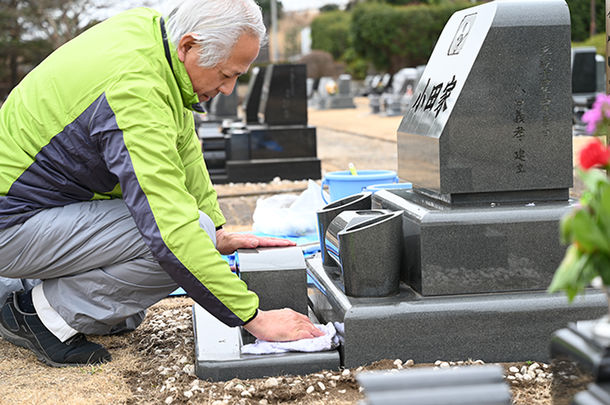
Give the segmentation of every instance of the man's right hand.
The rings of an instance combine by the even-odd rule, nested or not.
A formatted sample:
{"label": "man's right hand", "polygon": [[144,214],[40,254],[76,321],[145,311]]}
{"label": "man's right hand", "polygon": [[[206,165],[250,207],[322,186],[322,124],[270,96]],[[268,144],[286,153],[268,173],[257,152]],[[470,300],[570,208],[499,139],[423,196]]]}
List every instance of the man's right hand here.
{"label": "man's right hand", "polygon": [[290,341],[321,336],[325,334],[315,327],[308,317],[288,308],[283,309],[264,311],[259,309],[257,316],[246,324],[244,326],[245,329],[257,338],[266,341]]}

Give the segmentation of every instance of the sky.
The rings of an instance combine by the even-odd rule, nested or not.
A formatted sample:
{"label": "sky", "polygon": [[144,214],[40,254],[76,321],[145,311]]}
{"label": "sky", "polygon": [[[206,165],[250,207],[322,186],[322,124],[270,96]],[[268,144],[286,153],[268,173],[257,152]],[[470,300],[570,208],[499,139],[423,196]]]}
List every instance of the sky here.
{"label": "sky", "polygon": [[[100,19],[105,19],[123,10],[144,5],[152,7],[163,12],[168,11],[169,5],[173,4],[173,1],[155,0],[98,0],[97,3],[108,6],[102,10],[97,10],[92,13],[93,17]],[[341,6],[346,4],[349,0],[280,0],[283,6],[283,9],[287,11],[292,11],[316,8],[316,9],[327,4],[336,4]]]}
{"label": "sky", "polygon": [[282,5],[284,10],[289,11],[300,10],[304,9],[317,8],[327,4],[334,4],[343,5],[347,3],[347,0],[281,0]]}

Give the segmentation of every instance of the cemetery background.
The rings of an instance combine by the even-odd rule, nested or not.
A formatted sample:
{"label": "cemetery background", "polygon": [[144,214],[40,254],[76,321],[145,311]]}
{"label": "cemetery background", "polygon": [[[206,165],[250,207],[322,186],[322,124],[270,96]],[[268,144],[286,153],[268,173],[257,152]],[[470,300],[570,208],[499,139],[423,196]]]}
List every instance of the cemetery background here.
{"label": "cemetery background", "polygon": [[[211,383],[200,380],[193,375],[194,349],[191,313],[192,300],[185,298],[167,298],[151,308],[144,324],[135,332],[119,336],[93,338],[110,349],[114,360],[104,366],[56,369],[44,366],[28,351],[0,341],[0,404],[40,404],[45,403],[86,404],[194,403],[215,404],[355,404],[364,396],[354,378],[358,370],[337,370],[296,377],[292,376],[252,380],[235,380],[224,383]],[[357,109],[339,110],[309,110],[309,123],[318,127],[318,156],[322,161],[323,171],[345,170],[350,160],[360,169],[396,169],[396,133],[401,117],[382,117],[370,114],[366,98],[356,98]],[[288,181],[277,179],[268,183],[218,185],[218,191],[221,205],[229,220],[228,231],[242,231],[251,229],[253,209],[258,198],[282,192],[298,193],[306,187],[306,181]],[[552,404],[551,391],[552,385],[559,398],[567,398],[572,393],[585,389],[588,380],[572,367],[567,365],[542,382],[510,382],[515,404]],[[363,369],[397,369],[396,359],[385,359]],[[509,371],[509,367],[531,367],[530,361],[516,364],[502,364],[507,369],[505,376],[514,378],[515,371]],[[588,137],[574,137],[575,156]],[[577,184],[571,191],[573,195],[579,195],[583,187]],[[463,361],[468,363],[470,359],[439,359],[439,361]],[[434,364],[414,364],[413,367],[430,366]],[[548,371],[540,362],[540,369]],[[409,359],[399,359],[405,364]]]}

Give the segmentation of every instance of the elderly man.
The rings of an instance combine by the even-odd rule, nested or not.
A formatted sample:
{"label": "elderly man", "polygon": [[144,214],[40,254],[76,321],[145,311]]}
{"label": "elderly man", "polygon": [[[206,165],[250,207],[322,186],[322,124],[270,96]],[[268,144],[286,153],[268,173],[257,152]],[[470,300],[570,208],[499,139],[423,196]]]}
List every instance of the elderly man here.
{"label": "elderly man", "polygon": [[12,292],[0,310],[0,335],[12,343],[31,349],[41,361],[53,366],[107,362],[111,355],[100,345],[87,341],[82,334],[106,334],[135,327],[141,322],[143,311],[181,285],[192,298],[228,326],[243,326],[255,336],[267,340],[294,340],[322,335],[307,317],[290,310],[258,311],[258,298],[231,270],[221,256],[242,247],[281,246],[292,244],[284,240],[226,233],[221,227],[225,223],[196,138],[191,110],[219,93],[231,94],[239,75],[246,72],[258,53],[265,32],[259,7],[251,0],[184,0],[164,19],[154,10],[141,8],[124,12],[98,25],[61,47],[30,73],[10,95],[0,110],[0,277],[44,280],[29,291]]}

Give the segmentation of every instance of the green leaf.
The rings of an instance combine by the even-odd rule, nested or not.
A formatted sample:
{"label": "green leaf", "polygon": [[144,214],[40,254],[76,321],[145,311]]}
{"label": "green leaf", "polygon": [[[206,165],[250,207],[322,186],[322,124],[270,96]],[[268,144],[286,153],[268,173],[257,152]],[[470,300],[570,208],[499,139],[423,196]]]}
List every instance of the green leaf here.
{"label": "green leaf", "polygon": [[591,253],[599,250],[610,254],[606,236],[600,229],[590,212],[585,209],[581,209],[574,213],[572,224],[572,240],[580,245],[580,249],[586,252]]}
{"label": "green leaf", "polygon": [[575,245],[570,245],[567,250],[563,260],[555,273],[547,292],[555,292],[561,290],[565,291],[569,301],[572,302],[576,295],[582,291],[591,281],[597,274],[594,266],[591,265],[590,255],[581,253]]}
{"label": "green leaf", "polygon": [[598,187],[599,187],[599,183],[608,183],[608,179],[605,173],[598,169],[590,169],[585,171],[581,169],[578,169],[578,174],[583,181],[586,187],[590,192],[595,193]]}
{"label": "green leaf", "polygon": [[563,216],[560,222],[560,236],[562,244],[569,244],[573,242],[572,238],[573,230],[572,226],[574,218],[575,211],[573,211]]}

